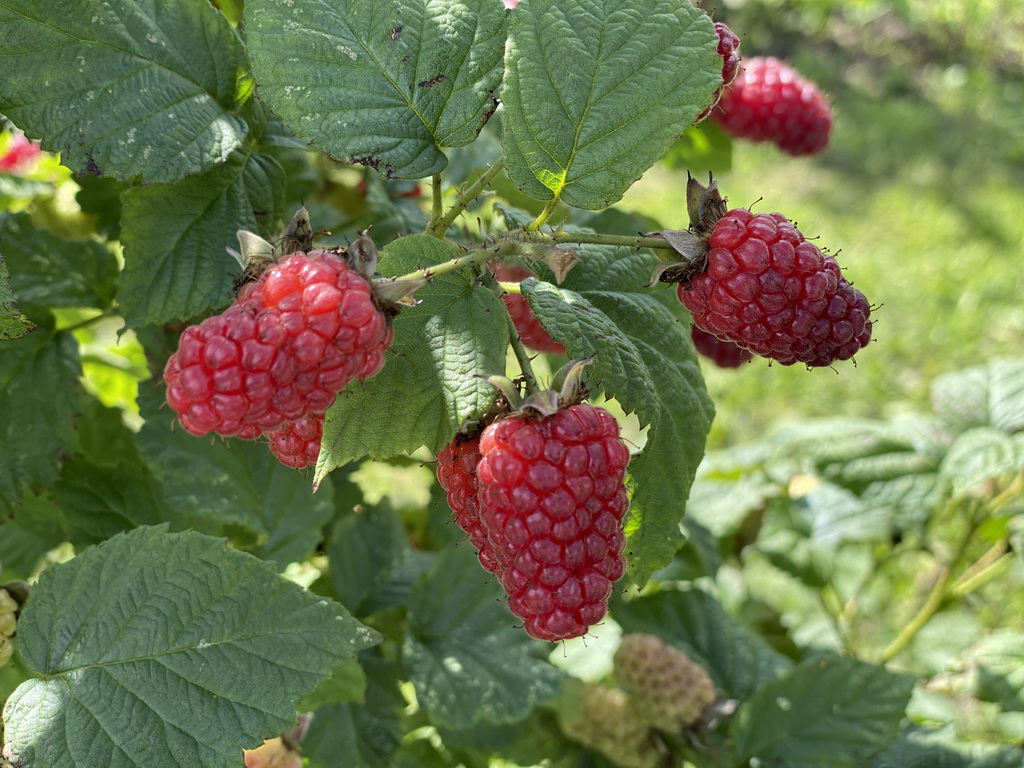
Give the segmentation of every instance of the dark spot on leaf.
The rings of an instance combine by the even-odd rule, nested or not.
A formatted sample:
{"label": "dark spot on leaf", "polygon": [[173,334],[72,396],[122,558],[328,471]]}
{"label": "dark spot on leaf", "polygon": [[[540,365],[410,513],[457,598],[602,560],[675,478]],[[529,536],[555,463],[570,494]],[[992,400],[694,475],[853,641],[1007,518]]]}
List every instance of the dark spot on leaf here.
{"label": "dark spot on leaf", "polygon": [[396,42],[400,40],[403,30],[403,25],[396,25],[392,30],[392,34],[391,39]]}
{"label": "dark spot on leaf", "polygon": [[370,156],[366,156],[364,157],[357,157],[351,158],[349,162],[352,164],[360,164],[371,167],[375,170],[379,170],[379,166],[381,162],[381,158]]}
{"label": "dark spot on leaf", "polygon": [[97,177],[102,177],[103,173],[101,169],[90,153],[87,158],[86,162],[82,171],[77,174],[80,177],[86,175],[93,175]]}
{"label": "dark spot on leaf", "polygon": [[420,88],[430,88],[438,84],[443,81],[449,79],[444,73],[436,75],[435,77],[421,81],[416,85]]}
{"label": "dark spot on leaf", "polygon": [[405,55],[400,61],[400,63],[404,64],[408,63],[409,59],[409,55]]}

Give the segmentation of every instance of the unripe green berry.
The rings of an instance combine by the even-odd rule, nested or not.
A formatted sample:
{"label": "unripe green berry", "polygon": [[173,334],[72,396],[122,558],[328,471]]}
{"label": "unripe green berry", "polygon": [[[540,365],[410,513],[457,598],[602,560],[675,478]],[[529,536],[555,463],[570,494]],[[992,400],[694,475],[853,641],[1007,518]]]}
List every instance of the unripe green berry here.
{"label": "unripe green berry", "polygon": [[632,694],[640,711],[656,727],[667,731],[676,732],[698,721],[705,708],[715,700],[714,686],[707,673],[680,650],[666,644],[658,637],[646,634],[625,635],[614,657],[615,677],[624,690]]}
{"label": "unripe green berry", "polygon": [[652,768],[658,764],[658,755],[651,740],[649,723],[641,716],[630,696],[620,689],[608,687],[593,683],[586,683],[583,691],[582,704],[578,718],[562,719],[563,730],[570,738],[604,755],[624,768]]}

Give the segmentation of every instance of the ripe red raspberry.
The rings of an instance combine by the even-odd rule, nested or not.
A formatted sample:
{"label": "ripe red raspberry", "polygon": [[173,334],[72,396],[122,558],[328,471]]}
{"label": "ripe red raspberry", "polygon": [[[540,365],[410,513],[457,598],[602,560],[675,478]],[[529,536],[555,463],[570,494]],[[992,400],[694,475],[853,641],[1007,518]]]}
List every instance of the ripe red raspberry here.
{"label": "ripe red raspberry", "polygon": [[726,90],[709,118],[731,136],[754,141],[771,141],[783,151],[794,156],[813,154],[824,150],[827,145],[832,121],[831,109],[827,99],[815,85],[802,77],[792,68],[776,58],[757,57],[745,61],[742,72]]}
{"label": "ripe red raspberry", "polygon": [[604,617],[613,583],[624,574],[622,519],[630,506],[623,476],[630,457],[614,418],[606,410],[581,403],[535,419],[520,414],[494,422],[485,429],[480,440],[481,459],[477,467],[481,515],[502,586],[508,594],[511,611],[524,620],[527,633],[536,638],[554,641],[579,636]]}
{"label": "ripe red raspberry", "polygon": [[786,365],[801,362],[816,367],[847,359],[871,340],[870,308],[865,297],[844,279],[835,258],[825,255],[780,213],[754,214],[745,209],[732,209],[716,222],[708,240],[707,269],[677,288],[679,300],[692,312],[694,324],[703,330]]}
{"label": "ripe red raspberry", "polygon": [[479,560],[484,569],[492,573],[496,572],[497,564],[490,554],[488,548],[488,537],[480,517],[478,498],[477,466],[480,459],[480,434],[469,437],[458,436],[436,454],[438,480],[446,492],[446,498],[455,515],[455,522],[469,537],[472,544],[477,551]]}
{"label": "ripe red raspberry", "polygon": [[[526,298],[517,294],[503,294],[502,298],[511,316],[515,327],[524,345],[537,351],[560,354],[564,354],[565,348],[553,340],[536,318]],[[492,266],[497,280],[508,282],[519,282],[533,275],[526,268],[519,265],[511,265],[499,263]]]}
{"label": "ripe red raspberry", "polygon": [[734,81],[739,71],[740,55],[738,51],[740,40],[724,23],[714,23],[714,29],[718,38],[717,52],[723,59],[722,73],[723,83],[715,92],[712,104],[697,117],[695,123],[708,117],[715,105],[719,101],[724,88]]}
{"label": "ripe red raspberry", "polygon": [[730,341],[720,340],[714,335],[692,325],[691,330],[691,337],[697,352],[711,360],[717,366],[723,368],[737,368],[752,358],[752,353]]}
{"label": "ripe red raspberry", "polygon": [[0,171],[14,173],[21,171],[38,158],[41,152],[38,144],[29,140],[23,135],[19,133],[14,133],[6,151],[0,158]]}
{"label": "ripe red raspberry", "polygon": [[266,270],[257,282],[245,285],[230,309],[187,329],[164,371],[168,401],[187,430],[199,436],[210,432],[249,439],[329,408],[338,392],[354,379],[372,377],[381,367],[393,332],[373,300],[371,285],[336,255],[325,251],[297,252]]}
{"label": "ripe red raspberry", "polygon": [[272,453],[284,465],[297,469],[303,469],[316,464],[321,447],[324,419],[324,413],[315,413],[265,433]]}

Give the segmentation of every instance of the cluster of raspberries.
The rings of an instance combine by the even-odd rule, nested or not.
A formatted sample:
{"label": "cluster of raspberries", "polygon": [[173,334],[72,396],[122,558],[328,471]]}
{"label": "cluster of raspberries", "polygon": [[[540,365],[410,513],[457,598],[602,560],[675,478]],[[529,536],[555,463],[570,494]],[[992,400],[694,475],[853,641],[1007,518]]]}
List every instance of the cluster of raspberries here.
{"label": "cluster of raspberries", "polygon": [[227,310],[186,329],[164,370],[168,402],[187,431],[198,436],[213,433],[245,439],[269,438],[271,450],[285,465],[300,468],[316,463],[325,412],[351,380],[368,378],[379,372],[393,335],[388,319],[374,301],[371,284],[335,252],[316,250],[293,253],[266,269],[256,281],[244,285],[234,303]]}
{"label": "cluster of raspberries", "polygon": [[733,209],[716,221],[707,241],[706,269],[678,285],[679,300],[692,312],[694,325],[718,338],[785,365],[803,363],[809,366],[829,366],[835,361],[849,359],[871,340],[870,306],[866,298],[845,279],[835,259],[804,238],[800,230],[780,213],[754,214],[745,209]]}
{"label": "cluster of raspberries", "polygon": [[714,686],[706,671],[687,657],[682,651],[666,644],[656,636],[644,634],[626,634],[614,656],[614,677],[618,687],[587,682],[582,689],[579,711],[561,713],[561,724],[566,735],[584,745],[603,754],[624,768],[654,768],[664,762],[652,736],[653,729],[674,735],[699,723],[706,709],[717,699]]}
{"label": "cluster of raspberries", "polygon": [[585,403],[563,408],[547,416],[514,415],[495,421],[474,437],[460,437],[439,452],[437,473],[459,526],[468,534],[484,569],[495,574],[508,596],[512,613],[524,620],[527,633],[536,638],[553,641],[580,636],[604,617],[613,583],[625,573],[623,520],[630,504],[623,478],[630,456],[613,415],[602,409]]}

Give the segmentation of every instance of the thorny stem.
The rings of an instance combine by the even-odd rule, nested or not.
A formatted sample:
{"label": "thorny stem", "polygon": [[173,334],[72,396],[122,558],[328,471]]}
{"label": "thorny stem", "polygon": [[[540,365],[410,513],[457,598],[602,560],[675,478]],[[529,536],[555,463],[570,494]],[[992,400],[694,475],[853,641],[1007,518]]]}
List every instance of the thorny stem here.
{"label": "thorny stem", "polygon": [[[468,206],[490,183],[503,167],[502,158],[493,163],[478,179],[462,191],[456,201],[449,210],[442,215],[435,214],[427,229],[427,233],[437,237],[442,237],[456,219],[465,211]],[[439,205],[435,204],[435,211],[440,211]],[[439,194],[439,188],[435,194]]]}
{"label": "thorny stem", "polygon": [[498,254],[492,249],[482,249],[454,259],[396,277],[394,281],[420,280],[429,279],[438,275],[467,268],[493,258]]}
{"label": "thorny stem", "polygon": [[525,348],[519,335],[515,327],[510,314],[506,313],[508,316],[508,324],[510,335],[510,342],[518,363],[520,367],[525,384],[527,395],[531,395],[539,392],[539,386],[532,368],[531,360],[529,354]]}
{"label": "thorny stem", "polygon": [[438,220],[442,215],[442,182],[440,174],[434,174],[431,181],[432,195],[432,221]]}
{"label": "thorny stem", "polygon": [[544,233],[529,231],[514,232],[509,235],[524,241],[551,244],[595,244],[641,248],[672,250],[668,243],[661,237],[634,236],[597,233],[559,232]]}

